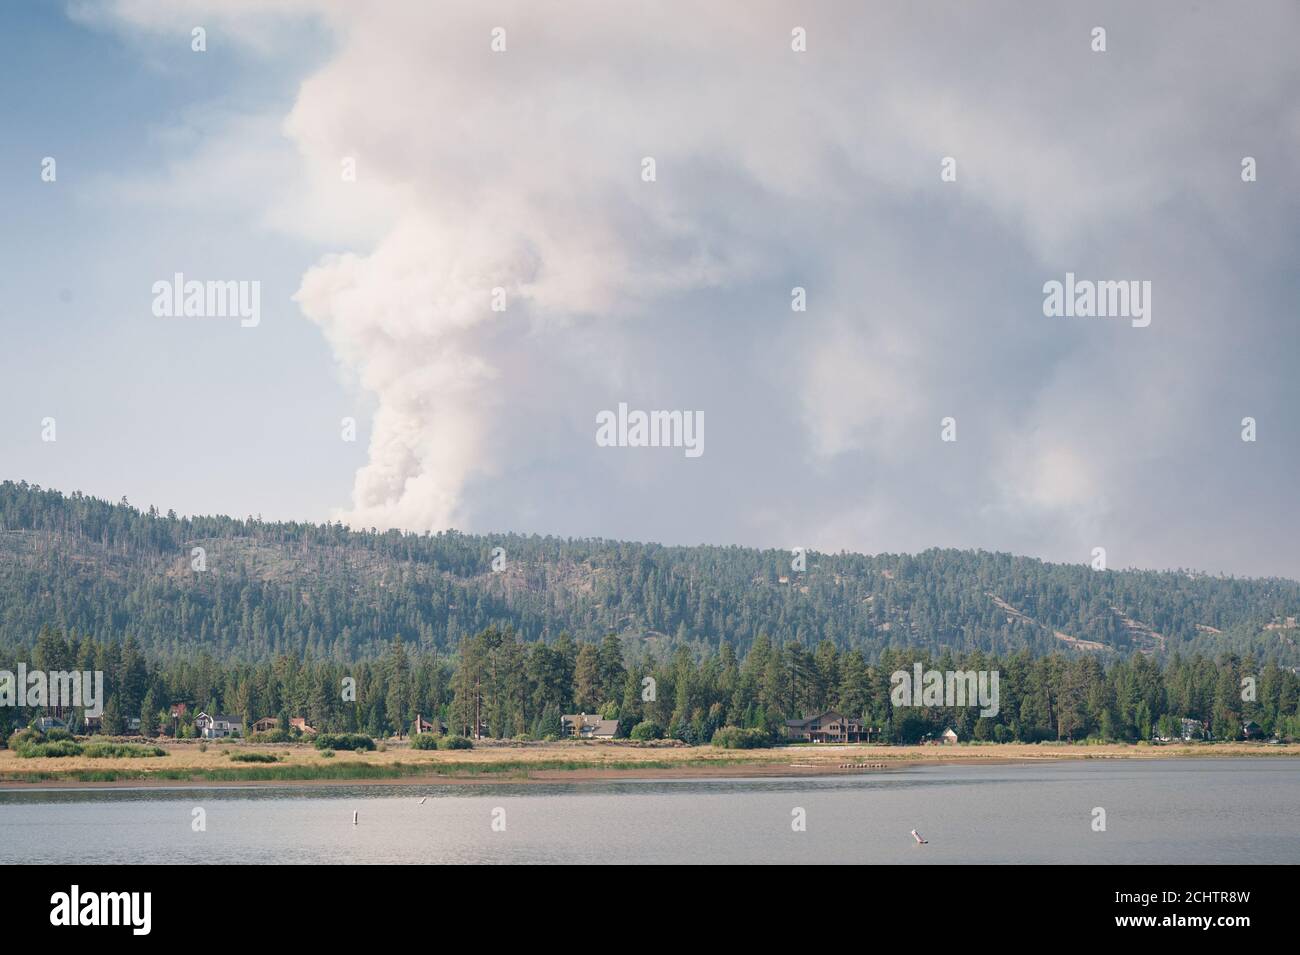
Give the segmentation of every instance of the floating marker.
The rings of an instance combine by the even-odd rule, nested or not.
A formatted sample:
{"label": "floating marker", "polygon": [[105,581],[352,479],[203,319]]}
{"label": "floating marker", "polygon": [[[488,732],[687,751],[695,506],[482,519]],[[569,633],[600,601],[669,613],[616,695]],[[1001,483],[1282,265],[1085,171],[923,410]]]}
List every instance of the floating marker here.
{"label": "floating marker", "polygon": [[353,815],[353,824],[355,827],[358,823],[358,811],[354,810]]}
{"label": "floating marker", "polygon": [[919,845],[927,844],[927,840],[926,840],[920,835],[916,829],[911,830],[911,834]]}
{"label": "floating marker", "polygon": [[420,800],[419,805],[424,805],[427,800],[428,796],[424,797]]}

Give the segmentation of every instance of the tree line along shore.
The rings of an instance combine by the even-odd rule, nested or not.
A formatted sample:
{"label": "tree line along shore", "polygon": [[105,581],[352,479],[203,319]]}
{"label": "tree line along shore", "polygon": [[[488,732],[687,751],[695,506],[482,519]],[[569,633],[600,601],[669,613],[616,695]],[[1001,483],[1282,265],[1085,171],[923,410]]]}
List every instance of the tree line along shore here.
{"label": "tree line along shore", "polygon": [[[846,714],[871,730],[870,740],[884,744],[911,745],[951,730],[959,740],[993,743],[1126,742],[1196,738],[1223,741],[1300,738],[1300,679],[1292,669],[1235,655],[1154,658],[1140,652],[1104,663],[1091,653],[1032,657],[1026,650],[1001,657],[979,651],[963,654],[887,649],[870,664],[859,650],[843,651],[828,640],[813,648],[760,636],[742,658],[725,641],[716,653],[680,646],[661,660],[651,654],[629,661],[619,638],[525,642],[511,630],[493,626],[462,640],[454,655],[412,650],[396,638],[379,658],[354,662],[305,659],[285,655],[260,663],[217,660],[205,652],[190,658],[149,659],[132,640],[101,640],[44,627],[31,647],[0,652],[0,670],[97,671],[104,674],[103,714],[96,720],[74,707],[57,714],[71,735],[195,738],[198,714],[228,714],[243,739],[288,742],[304,732],[363,736],[373,740],[409,737],[413,728],[427,728],[427,735],[479,740],[556,740],[565,736],[564,714],[589,713],[608,723],[615,738],[748,748],[787,742],[787,721],[829,711]],[[898,705],[891,676],[919,665],[926,670],[997,672],[999,699],[996,716],[977,706]],[[0,706],[0,740],[51,714],[48,707]]]}

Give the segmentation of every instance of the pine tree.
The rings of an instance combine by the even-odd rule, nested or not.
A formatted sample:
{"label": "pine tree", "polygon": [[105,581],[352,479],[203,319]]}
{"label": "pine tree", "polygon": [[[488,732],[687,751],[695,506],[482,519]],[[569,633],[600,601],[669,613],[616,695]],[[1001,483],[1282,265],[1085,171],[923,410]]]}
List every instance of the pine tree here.
{"label": "pine tree", "polygon": [[109,698],[102,715],[102,727],[105,734],[111,736],[117,736],[122,735],[124,728],[124,723],[118,696],[114,693]]}
{"label": "pine tree", "polygon": [[140,732],[142,736],[153,737],[157,735],[157,705],[152,687],[146,693],[141,705],[140,722]]}

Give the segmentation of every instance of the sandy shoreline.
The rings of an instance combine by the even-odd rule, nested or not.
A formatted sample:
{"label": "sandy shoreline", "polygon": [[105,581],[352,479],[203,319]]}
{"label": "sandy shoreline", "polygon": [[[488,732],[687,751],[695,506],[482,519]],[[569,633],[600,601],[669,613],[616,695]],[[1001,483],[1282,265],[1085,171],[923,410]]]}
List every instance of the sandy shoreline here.
{"label": "sandy shoreline", "polygon": [[[1145,745],[1121,744],[978,744],[900,747],[857,745],[794,746],[742,751],[667,745],[579,741],[529,744],[483,743],[471,751],[416,751],[401,743],[389,743],[382,752],[340,753],[329,759],[305,744],[225,744],[223,740],[200,750],[195,743],[164,743],[168,756],[145,759],[19,758],[9,750],[0,751],[0,791],[44,791],[62,789],[314,788],[347,785],[475,785],[717,778],[796,778],[885,772],[924,765],[1025,764],[1048,761],[1101,759],[1142,760],[1181,758],[1300,757],[1300,746],[1238,743]],[[243,764],[229,758],[243,752],[273,752],[280,760],[271,764]]]}

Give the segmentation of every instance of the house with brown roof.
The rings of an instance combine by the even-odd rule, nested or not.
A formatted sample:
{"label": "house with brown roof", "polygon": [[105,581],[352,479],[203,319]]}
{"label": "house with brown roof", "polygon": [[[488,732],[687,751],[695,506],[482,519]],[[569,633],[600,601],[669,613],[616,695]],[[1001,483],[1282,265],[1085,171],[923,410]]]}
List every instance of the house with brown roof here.
{"label": "house with brown roof", "polygon": [[605,720],[596,715],[582,714],[561,715],[562,735],[568,737],[575,737],[585,739],[614,739],[618,729],[618,720]]}
{"label": "house with brown roof", "polygon": [[256,721],[252,726],[252,731],[256,733],[262,733],[275,731],[278,727],[278,719],[274,717],[265,717]]}
{"label": "house with brown roof", "polygon": [[874,729],[865,725],[861,719],[846,716],[838,711],[828,711],[806,718],[786,721],[786,738],[793,741],[818,742],[869,742]]}
{"label": "house with brown roof", "polygon": [[411,735],[424,734],[440,734],[445,733],[445,727],[439,720],[432,721],[425,719],[422,715],[417,714],[411,725]]}
{"label": "house with brown roof", "polygon": [[303,735],[316,735],[317,729],[309,724],[305,718],[298,717],[289,719],[291,730],[296,729],[300,731]]}

